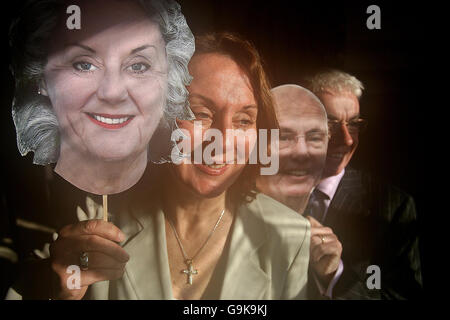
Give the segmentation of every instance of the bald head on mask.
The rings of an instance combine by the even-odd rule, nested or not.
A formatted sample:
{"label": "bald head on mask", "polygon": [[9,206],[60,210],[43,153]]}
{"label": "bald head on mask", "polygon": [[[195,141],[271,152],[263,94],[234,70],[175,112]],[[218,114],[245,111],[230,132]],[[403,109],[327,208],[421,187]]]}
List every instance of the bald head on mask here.
{"label": "bald head on mask", "polygon": [[279,153],[280,169],[276,175],[258,177],[257,186],[260,191],[283,203],[299,213],[303,213],[312,190],[320,181],[325,162],[328,143],[328,128],[326,111],[319,99],[310,91],[300,86],[290,84],[276,87],[272,89],[276,112],[280,127],[280,138]]}

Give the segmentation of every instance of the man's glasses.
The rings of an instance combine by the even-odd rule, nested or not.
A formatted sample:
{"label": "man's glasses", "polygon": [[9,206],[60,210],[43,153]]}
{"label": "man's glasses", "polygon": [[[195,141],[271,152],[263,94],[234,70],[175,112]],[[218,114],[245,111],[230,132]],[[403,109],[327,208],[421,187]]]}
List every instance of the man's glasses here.
{"label": "man's glasses", "polygon": [[332,135],[337,133],[342,128],[342,124],[346,126],[349,133],[352,134],[357,134],[365,130],[367,126],[367,122],[365,119],[359,118],[354,120],[348,121],[334,120],[328,120],[328,124],[330,133]]}

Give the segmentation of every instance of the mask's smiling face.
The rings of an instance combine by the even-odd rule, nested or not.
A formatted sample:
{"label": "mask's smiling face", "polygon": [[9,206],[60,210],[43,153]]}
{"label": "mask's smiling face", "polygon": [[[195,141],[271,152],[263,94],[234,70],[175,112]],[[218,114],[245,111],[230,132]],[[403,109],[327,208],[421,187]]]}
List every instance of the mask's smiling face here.
{"label": "mask's smiling face", "polygon": [[280,135],[279,154],[280,168],[278,174],[271,176],[262,176],[258,179],[257,186],[263,192],[283,203],[297,210],[296,205],[302,197],[307,197],[315,186],[319,183],[323,171],[327,149],[328,137],[326,115],[325,111],[319,100],[308,91],[298,86],[288,85],[272,89],[276,108],[276,112],[280,127]]}
{"label": "mask's smiling face", "polygon": [[280,159],[279,182],[278,187],[283,190],[289,196],[299,196],[307,194],[317,185],[320,180],[324,166],[328,140],[326,119],[323,110],[318,107],[315,101],[305,99],[304,101],[298,101],[290,108],[286,106],[280,109],[279,115],[280,133]]}
{"label": "mask's smiling face", "polygon": [[81,1],[77,3],[82,11],[81,30],[69,30],[62,24],[56,30],[50,46],[50,52],[45,70],[42,93],[48,95],[59,122],[61,137],[61,149],[60,158],[72,152],[84,157],[112,161],[123,160],[146,152],[148,143],[163,113],[167,87],[167,62],[164,43],[158,25],[150,20],[142,8],[135,1]]}

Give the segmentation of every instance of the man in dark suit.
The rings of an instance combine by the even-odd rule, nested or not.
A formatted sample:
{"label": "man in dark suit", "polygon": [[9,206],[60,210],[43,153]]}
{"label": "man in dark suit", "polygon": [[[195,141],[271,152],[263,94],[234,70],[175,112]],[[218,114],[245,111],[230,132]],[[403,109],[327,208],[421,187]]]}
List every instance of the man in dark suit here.
{"label": "man in dark suit", "polygon": [[[330,289],[334,299],[414,299],[422,296],[422,284],[415,205],[413,200],[408,194],[365,173],[351,169],[348,165],[358,145],[360,132],[364,129],[365,121],[361,119],[359,101],[363,88],[362,83],[354,77],[344,72],[334,70],[318,74],[311,79],[309,89],[317,95],[325,107],[328,118],[330,134],[326,162],[321,182],[315,189],[308,210],[312,228],[311,251],[311,268],[317,268],[314,256],[322,253],[322,259],[328,255],[323,255],[326,250],[328,238],[333,240],[337,237],[342,245],[341,263],[336,268]],[[311,297],[318,297],[316,287],[311,285]],[[336,256],[336,252],[330,254]]]}

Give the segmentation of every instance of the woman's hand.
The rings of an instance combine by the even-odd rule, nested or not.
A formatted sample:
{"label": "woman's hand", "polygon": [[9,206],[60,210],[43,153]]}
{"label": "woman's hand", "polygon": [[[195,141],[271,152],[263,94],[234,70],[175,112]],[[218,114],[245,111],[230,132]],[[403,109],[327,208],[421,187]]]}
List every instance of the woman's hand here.
{"label": "woman's hand", "polygon": [[[51,268],[55,277],[53,292],[53,298],[58,299],[80,299],[84,296],[89,285],[100,281],[109,280],[115,280],[121,278],[123,274],[125,265],[129,258],[129,256],[125,250],[117,244],[125,239],[125,235],[116,226],[111,223],[100,220],[88,220],[71,225],[66,226],[60,230],[58,238],[50,247],[50,262]],[[80,265],[80,255],[84,252],[88,253],[89,261],[87,270],[81,270],[80,277],[80,289],[70,289],[67,285],[67,280],[71,275],[66,272],[69,265]]]}

